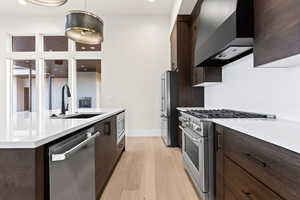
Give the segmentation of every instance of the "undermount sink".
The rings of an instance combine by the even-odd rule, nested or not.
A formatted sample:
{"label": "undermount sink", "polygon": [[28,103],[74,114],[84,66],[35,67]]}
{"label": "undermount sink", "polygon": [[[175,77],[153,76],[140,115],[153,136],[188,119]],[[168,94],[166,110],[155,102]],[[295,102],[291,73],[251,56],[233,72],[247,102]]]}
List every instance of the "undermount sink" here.
{"label": "undermount sink", "polygon": [[78,114],[62,115],[58,115],[60,116],[54,115],[52,115],[51,118],[56,119],[86,119],[98,116],[106,113],[76,113]]}

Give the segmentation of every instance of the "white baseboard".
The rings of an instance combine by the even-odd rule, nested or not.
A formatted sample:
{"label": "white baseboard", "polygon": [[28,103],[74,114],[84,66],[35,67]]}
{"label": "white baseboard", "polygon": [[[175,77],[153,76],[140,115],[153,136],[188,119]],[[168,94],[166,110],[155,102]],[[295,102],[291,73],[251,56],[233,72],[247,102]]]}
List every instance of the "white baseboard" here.
{"label": "white baseboard", "polygon": [[140,137],[138,136],[146,137],[161,136],[161,132],[160,129],[148,130],[143,129],[139,130],[130,130],[126,131],[126,135],[130,137]]}

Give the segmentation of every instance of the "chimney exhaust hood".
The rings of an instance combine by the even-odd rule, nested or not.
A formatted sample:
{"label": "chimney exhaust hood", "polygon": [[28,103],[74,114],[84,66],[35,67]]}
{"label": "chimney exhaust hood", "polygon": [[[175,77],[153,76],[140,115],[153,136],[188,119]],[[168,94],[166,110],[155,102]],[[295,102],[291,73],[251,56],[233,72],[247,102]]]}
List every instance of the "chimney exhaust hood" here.
{"label": "chimney exhaust hood", "polygon": [[195,66],[207,67],[210,66],[223,66],[249,54],[253,52],[254,25],[253,4],[253,0],[203,0],[200,13],[196,23],[198,28],[194,55],[195,61],[194,59]]}

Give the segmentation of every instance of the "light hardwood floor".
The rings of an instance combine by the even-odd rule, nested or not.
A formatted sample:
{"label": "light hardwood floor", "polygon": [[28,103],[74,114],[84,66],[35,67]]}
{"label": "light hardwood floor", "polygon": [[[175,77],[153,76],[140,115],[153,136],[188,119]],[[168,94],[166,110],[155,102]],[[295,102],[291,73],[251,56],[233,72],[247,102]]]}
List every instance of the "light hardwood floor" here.
{"label": "light hardwood floor", "polygon": [[121,158],[100,200],[199,200],[195,191],[183,167],[180,150],[176,148],[169,148],[165,147],[160,137],[129,137],[127,140],[126,149]]}

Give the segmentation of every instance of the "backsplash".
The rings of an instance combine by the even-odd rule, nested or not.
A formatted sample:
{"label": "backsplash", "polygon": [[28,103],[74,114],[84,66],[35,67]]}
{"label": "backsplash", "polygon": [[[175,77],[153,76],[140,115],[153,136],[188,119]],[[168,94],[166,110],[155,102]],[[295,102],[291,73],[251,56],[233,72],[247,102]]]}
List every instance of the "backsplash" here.
{"label": "backsplash", "polygon": [[278,68],[253,68],[253,54],[252,54],[224,67],[223,68],[223,82],[218,85],[205,88],[205,107],[211,107],[235,109],[246,111],[276,114],[278,118],[281,118],[300,122],[300,67]]}

